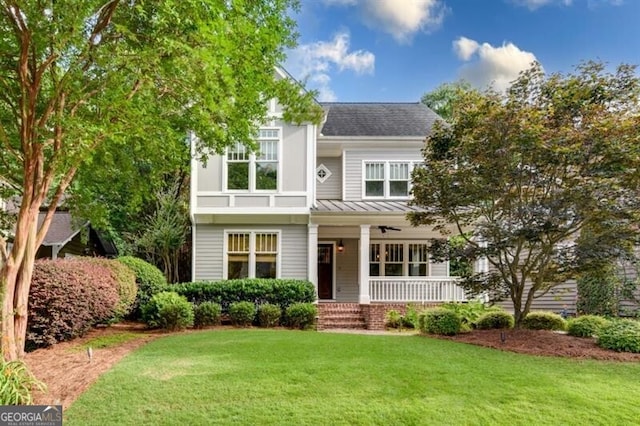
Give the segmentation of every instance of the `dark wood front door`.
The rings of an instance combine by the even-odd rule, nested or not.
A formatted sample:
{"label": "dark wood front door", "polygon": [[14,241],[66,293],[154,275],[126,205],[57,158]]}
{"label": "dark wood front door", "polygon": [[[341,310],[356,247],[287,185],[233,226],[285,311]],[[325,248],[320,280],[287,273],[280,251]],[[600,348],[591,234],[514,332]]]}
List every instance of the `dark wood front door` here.
{"label": "dark wood front door", "polygon": [[319,299],[333,299],[333,244],[318,244],[318,264],[317,268],[318,274],[318,295]]}

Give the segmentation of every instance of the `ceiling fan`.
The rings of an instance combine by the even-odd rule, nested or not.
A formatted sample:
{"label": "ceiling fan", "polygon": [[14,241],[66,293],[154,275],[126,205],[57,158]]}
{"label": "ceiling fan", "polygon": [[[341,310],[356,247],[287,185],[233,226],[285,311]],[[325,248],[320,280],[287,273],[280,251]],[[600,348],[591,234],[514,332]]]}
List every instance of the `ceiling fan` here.
{"label": "ceiling fan", "polygon": [[381,233],[386,233],[388,230],[393,231],[401,231],[401,229],[399,228],[388,226],[378,226],[379,230],[380,228]]}

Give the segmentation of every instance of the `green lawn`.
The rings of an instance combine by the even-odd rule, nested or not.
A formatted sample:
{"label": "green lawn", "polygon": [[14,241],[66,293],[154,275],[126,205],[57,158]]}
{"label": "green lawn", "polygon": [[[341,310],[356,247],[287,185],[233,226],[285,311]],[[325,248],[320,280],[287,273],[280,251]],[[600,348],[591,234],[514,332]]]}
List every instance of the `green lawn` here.
{"label": "green lawn", "polygon": [[239,425],[437,425],[441,424],[488,425],[502,424],[509,425],[618,425],[637,424],[640,418],[640,365],[532,357],[417,336],[373,336],[273,330],[228,330],[181,334],[155,340],[124,359],[75,402],[65,413],[65,425],[78,425],[180,425],[230,424]]}

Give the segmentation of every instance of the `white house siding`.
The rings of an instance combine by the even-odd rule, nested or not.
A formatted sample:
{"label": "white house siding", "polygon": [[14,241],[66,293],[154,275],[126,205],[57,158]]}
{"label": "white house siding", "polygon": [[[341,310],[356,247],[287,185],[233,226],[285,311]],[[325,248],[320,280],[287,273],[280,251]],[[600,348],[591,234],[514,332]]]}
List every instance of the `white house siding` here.
{"label": "white house siding", "polygon": [[324,165],[331,173],[330,177],[326,179],[323,183],[319,182],[316,183],[316,199],[342,199],[342,157],[322,157],[317,159],[317,166]]}
{"label": "white house siding", "polygon": [[281,234],[280,258],[281,278],[307,279],[307,225],[273,225],[257,226],[233,224],[225,225],[212,225],[196,224],[194,252],[195,272],[193,281],[208,280],[219,280],[223,279],[224,230],[231,230],[255,231],[260,230],[279,230]]}
{"label": "white house siding", "polygon": [[433,276],[448,276],[449,274],[449,267],[447,262],[443,262],[437,263],[430,261],[430,275]]}
{"label": "white house siding", "polygon": [[393,150],[349,150],[344,152],[345,160],[344,172],[345,192],[344,200],[362,200],[362,189],[363,179],[362,175],[363,161],[422,161],[423,159],[419,150],[413,149],[395,149]]}
{"label": "white house siding", "polygon": [[358,302],[359,286],[358,267],[359,269],[358,258],[358,239],[342,239],[345,248],[342,253],[336,253],[336,277],[335,290],[336,300],[339,302]]}
{"label": "white house siding", "polygon": [[197,187],[197,191],[217,192],[222,191],[222,157],[215,155],[209,157],[206,166],[200,163],[197,166],[197,178],[198,176]]}
{"label": "white house siding", "polygon": [[283,141],[281,167],[282,176],[281,183],[282,184],[281,191],[287,192],[302,191],[306,191],[307,144],[306,146],[307,131],[306,127],[293,126],[281,123],[276,124],[283,127]]}
{"label": "white house siding", "polygon": [[[557,313],[561,313],[565,309],[568,314],[574,315],[576,312],[577,290],[577,286],[575,281],[569,281],[556,287],[543,296],[534,299],[531,308],[532,311],[549,311]],[[503,307],[508,311],[513,312],[513,304],[510,299],[506,299],[498,304]],[[528,284],[525,288],[525,294],[529,289]]]}

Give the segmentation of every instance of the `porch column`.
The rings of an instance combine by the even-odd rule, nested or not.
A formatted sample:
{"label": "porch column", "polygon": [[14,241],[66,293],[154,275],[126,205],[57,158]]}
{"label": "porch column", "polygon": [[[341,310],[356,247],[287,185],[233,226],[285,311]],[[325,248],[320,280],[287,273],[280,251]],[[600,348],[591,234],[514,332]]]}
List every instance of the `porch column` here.
{"label": "porch column", "polygon": [[369,277],[369,256],[370,234],[370,225],[360,225],[359,256],[359,304],[370,304]]}
{"label": "porch column", "polygon": [[315,289],[316,295],[318,294],[317,281],[318,274],[317,273],[318,251],[318,224],[308,224],[308,262],[307,260],[308,267],[308,280],[313,284]]}

